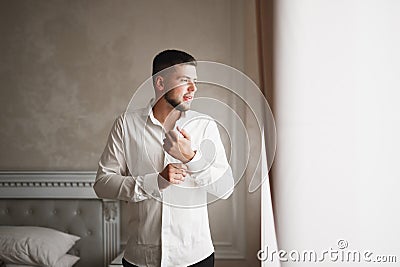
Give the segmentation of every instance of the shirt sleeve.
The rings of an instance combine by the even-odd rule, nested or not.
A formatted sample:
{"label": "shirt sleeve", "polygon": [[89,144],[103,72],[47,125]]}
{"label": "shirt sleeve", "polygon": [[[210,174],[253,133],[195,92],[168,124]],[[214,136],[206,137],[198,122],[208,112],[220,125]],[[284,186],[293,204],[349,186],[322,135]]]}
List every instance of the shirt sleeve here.
{"label": "shirt sleeve", "polygon": [[186,163],[190,175],[199,186],[204,186],[205,190],[219,198],[226,199],[232,194],[234,186],[234,181],[231,168],[227,160],[224,147],[222,143],[217,125],[214,120],[210,120],[205,130],[204,136],[201,147],[197,150],[194,158],[190,162]]}
{"label": "shirt sleeve", "polygon": [[123,127],[123,117],[121,114],[115,121],[109,135],[106,146],[101,156],[95,182],[93,187],[98,197],[109,199],[116,199],[136,202],[145,200],[153,197],[161,199],[162,198],[162,194],[158,186],[158,173],[152,173],[140,176],[131,176],[128,170],[126,162],[124,150]]}

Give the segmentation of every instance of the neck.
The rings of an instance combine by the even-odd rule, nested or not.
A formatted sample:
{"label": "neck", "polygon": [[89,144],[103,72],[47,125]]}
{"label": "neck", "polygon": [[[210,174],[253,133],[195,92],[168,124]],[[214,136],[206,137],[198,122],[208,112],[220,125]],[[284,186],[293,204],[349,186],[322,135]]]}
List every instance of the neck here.
{"label": "neck", "polygon": [[174,126],[176,122],[179,118],[181,114],[181,111],[174,109],[164,98],[160,98],[153,107],[153,114],[156,119],[166,128],[166,124]]}

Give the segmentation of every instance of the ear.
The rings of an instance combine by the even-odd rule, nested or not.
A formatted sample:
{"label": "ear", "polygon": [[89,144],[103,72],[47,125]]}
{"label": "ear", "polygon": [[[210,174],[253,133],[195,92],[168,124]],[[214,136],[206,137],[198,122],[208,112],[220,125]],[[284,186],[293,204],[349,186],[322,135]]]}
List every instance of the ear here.
{"label": "ear", "polygon": [[155,88],[157,92],[162,92],[164,89],[165,88],[164,79],[162,76],[158,75],[155,79]]}

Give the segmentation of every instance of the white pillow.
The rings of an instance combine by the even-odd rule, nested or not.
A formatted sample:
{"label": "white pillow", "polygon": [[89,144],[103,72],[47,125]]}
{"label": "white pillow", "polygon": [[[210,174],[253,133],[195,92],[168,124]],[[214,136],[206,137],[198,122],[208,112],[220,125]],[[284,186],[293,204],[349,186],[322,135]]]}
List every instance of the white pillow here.
{"label": "white pillow", "polygon": [[7,263],[13,263],[29,265],[36,265],[49,267],[58,266],[58,261],[65,260],[60,258],[64,256],[80,237],[68,234],[52,229],[40,227],[26,226],[0,226],[0,260],[1,260]]}
{"label": "white pillow", "polygon": [[[76,256],[67,254],[66,254],[60,258],[57,262],[55,266],[60,267],[72,267],[80,258]],[[3,266],[6,267],[31,267],[31,265],[24,265],[9,263],[11,264],[7,263]]]}

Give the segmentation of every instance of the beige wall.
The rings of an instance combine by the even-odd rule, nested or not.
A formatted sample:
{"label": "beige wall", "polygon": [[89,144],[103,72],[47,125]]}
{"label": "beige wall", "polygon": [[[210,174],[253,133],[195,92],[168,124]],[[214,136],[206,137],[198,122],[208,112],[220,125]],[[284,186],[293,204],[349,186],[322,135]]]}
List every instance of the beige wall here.
{"label": "beige wall", "polygon": [[231,28],[233,24],[231,10],[236,3],[229,1],[47,1],[1,1],[0,16],[2,20],[0,26],[2,39],[0,50],[2,55],[0,103],[2,107],[0,138],[0,169],[15,170],[94,170],[113,119],[125,109],[133,91],[151,74],[151,60],[156,53],[167,48],[177,48],[189,51],[200,60],[211,60],[232,64],[236,44],[231,42],[236,32]]}
{"label": "beige wall", "polygon": [[[0,103],[2,110],[0,117],[0,170],[66,170],[95,171],[113,119],[125,109],[134,90],[150,75],[152,58],[158,52],[167,48],[183,49],[193,54],[197,59],[217,61],[236,67],[257,81],[256,52],[256,36],[253,1],[236,0],[168,1],[124,1],[120,0],[106,1],[44,1],[11,0],[0,2],[0,32],[2,40],[0,44],[1,61],[0,66]],[[260,193],[246,194],[246,230],[247,260],[218,262],[216,266],[259,266],[256,253],[260,247],[260,219]]]}

